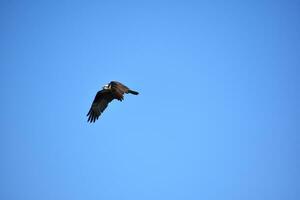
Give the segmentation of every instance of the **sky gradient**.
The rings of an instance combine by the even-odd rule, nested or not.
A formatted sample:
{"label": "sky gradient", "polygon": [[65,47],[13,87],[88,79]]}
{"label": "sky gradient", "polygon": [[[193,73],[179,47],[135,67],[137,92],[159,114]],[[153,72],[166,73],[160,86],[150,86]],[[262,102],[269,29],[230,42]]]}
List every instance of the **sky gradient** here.
{"label": "sky gradient", "polygon": [[[300,199],[299,121],[300,11],[300,3],[296,1],[257,0],[249,1],[67,1],[13,1],[1,0],[0,5],[0,44],[1,104],[0,121],[1,125],[0,144],[0,199],[13,200],[156,200],[296,200]],[[111,80],[117,80],[140,92],[139,96],[127,95],[122,103],[113,101],[95,124],[88,124],[86,115],[97,91]]]}

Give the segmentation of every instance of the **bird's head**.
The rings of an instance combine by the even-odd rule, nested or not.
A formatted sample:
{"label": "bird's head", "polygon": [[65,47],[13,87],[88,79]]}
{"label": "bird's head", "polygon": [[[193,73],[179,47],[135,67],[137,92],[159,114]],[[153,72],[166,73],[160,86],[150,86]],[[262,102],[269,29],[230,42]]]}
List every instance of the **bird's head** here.
{"label": "bird's head", "polygon": [[108,84],[107,84],[102,87],[104,90],[110,89]]}

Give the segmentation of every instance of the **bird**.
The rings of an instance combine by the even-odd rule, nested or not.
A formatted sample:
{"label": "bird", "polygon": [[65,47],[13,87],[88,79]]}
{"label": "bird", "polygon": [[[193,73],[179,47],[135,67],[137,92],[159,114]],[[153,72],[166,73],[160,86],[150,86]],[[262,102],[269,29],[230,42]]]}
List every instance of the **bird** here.
{"label": "bird", "polygon": [[124,97],[124,94],[130,94],[137,95],[140,93],[139,92],[129,89],[128,87],[121,83],[117,81],[111,81],[110,83],[103,86],[102,90],[98,91],[93,101],[89,111],[87,114],[88,119],[87,122],[94,123],[100,116],[107,107],[110,102],[115,99],[120,100],[118,101],[123,101]]}

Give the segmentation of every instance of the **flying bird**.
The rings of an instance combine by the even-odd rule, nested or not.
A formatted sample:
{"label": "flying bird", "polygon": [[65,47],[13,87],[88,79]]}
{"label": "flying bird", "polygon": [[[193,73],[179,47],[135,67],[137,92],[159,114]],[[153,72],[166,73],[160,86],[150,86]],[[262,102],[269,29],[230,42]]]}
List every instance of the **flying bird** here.
{"label": "flying bird", "polygon": [[115,99],[122,101],[124,98],[124,93],[128,94],[129,93],[135,95],[136,95],[140,94],[136,91],[129,89],[128,87],[121,83],[116,81],[112,81],[107,85],[102,86],[102,90],[98,91],[96,95],[89,111],[87,114],[88,118],[88,122],[93,123],[91,122],[95,122],[106,108],[111,101]]}

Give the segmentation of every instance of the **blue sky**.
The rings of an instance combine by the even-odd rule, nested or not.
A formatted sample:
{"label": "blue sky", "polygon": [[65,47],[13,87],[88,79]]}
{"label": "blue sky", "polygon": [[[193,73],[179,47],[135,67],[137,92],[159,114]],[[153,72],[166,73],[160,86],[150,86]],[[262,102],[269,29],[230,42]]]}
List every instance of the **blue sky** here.
{"label": "blue sky", "polygon": [[[1,106],[0,119],[1,127],[0,142],[0,199],[13,200],[100,200],[182,199],[197,200],[295,200],[300,198],[299,149],[299,122],[300,4],[296,1],[140,1],[8,1],[2,0],[0,4],[0,38]],[[112,102],[99,120],[94,124],[87,123],[86,114],[97,91],[110,80],[117,80],[140,92],[139,96],[127,96],[122,103]]]}

